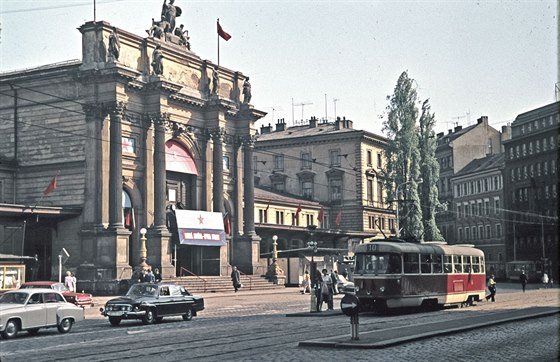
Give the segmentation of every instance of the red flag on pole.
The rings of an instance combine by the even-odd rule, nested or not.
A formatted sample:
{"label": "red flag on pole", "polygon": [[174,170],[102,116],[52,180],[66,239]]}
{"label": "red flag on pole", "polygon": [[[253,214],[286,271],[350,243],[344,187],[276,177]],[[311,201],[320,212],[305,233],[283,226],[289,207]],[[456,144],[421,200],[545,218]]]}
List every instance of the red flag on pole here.
{"label": "red flag on pole", "polygon": [[297,220],[298,220],[300,212],[302,211],[301,205],[298,205],[298,207],[295,214],[294,218],[292,222],[292,225],[297,224],[296,221]]}
{"label": "red flag on pole", "polygon": [[227,235],[231,235],[231,225],[229,216],[229,212],[225,212],[227,213],[224,216],[224,230],[226,234]]}
{"label": "red flag on pole", "polygon": [[265,211],[268,212],[270,205],[270,200],[267,204]]}
{"label": "red flag on pole", "polygon": [[218,20],[217,25],[217,29],[218,35],[226,41],[228,41],[231,37],[231,35],[223,30]]}
{"label": "red flag on pole", "polygon": [[322,206],[319,212],[318,217],[317,219],[318,221],[322,226],[324,219],[324,210]]}
{"label": "red flag on pole", "polygon": [[57,176],[56,174],[52,179],[43,193],[43,196],[45,196],[52,192],[56,190],[56,186]]}
{"label": "red flag on pole", "polygon": [[337,215],[336,218],[335,222],[337,226],[339,226],[341,222],[342,216],[342,210],[340,210]]}

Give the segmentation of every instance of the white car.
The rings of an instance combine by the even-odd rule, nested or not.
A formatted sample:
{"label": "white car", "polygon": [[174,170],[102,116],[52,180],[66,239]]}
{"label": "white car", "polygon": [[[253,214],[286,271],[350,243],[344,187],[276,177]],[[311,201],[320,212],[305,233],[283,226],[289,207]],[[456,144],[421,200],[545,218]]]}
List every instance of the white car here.
{"label": "white car", "polygon": [[37,334],[40,328],[47,328],[56,327],[60,333],[66,333],[70,331],[74,323],[84,319],[84,312],[83,308],[67,302],[60,292],[50,289],[35,289],[22,289],[6,292],[0,296],[0,334],[6,339],[15,337],[19,331],[25,330],[32,335]]}
{"label": "white car", "polygon": [[355,287],[354,283],[348,280],[342,275],[339,274],[337,277],[338,281],[337,282],[337,288],[340,294],[341,293],[345,293],[343,294],[349,293],[354,294],[355,292]]}

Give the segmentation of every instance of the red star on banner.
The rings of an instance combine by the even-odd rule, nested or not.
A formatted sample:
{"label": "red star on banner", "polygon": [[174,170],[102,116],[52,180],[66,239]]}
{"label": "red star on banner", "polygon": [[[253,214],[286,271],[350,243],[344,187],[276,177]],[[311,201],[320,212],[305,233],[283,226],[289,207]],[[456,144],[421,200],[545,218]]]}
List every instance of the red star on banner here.
{"label": "red star on banner", "polygon": [[204,219],[201,214],[200,216],[199,214],[198,221],[199,219],[199,224],[204,224]]}

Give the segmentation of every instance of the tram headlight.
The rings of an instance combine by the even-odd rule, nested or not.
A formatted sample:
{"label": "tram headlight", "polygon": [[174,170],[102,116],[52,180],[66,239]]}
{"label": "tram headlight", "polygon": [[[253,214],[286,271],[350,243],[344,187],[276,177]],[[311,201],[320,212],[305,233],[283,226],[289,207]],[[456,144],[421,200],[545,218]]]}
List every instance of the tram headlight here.
{"label": "tram headlight", "polygon": [[379,289],[379,290],[382,294],[385,290],[385,287],[383,286],[382,285]]}

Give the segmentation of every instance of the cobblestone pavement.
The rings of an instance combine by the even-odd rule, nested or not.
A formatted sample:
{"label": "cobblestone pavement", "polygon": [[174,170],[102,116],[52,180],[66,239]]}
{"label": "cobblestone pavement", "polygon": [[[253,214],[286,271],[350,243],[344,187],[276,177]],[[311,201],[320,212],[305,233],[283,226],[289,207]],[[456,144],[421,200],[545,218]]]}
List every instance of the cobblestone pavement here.
{"label": "cobblestone pavement", "polygon": [[[77,324],[69,334],[61,335],[54,329],[42,331],[32,338],[23,332],[17,339],[0,341],[0,358],[1,362],[16,361],[135,361],[140,360],[183,361],[188,360],[211,361],[409,361],[422,358],[432,361],[470,361],[482,358],[498,361],[557,361],[559,324],[556,316],[486,327],[467,332],[406,343],[382,349],[368,350],[297,347],[300,341],[322,337],[350,335],[349,318],[339,313],[317,313],[304,317],[286,317],[286,313],[296,313],[309,310],[309,296],[299,294],[296,290],[288,289],[279,293],[245,292],[205,296],[206,309],[190,322],[183,322],[181,318],[170,318],[159,324],[146,326],[134,321],[123,322],[120,327],[110,327],[108,321],[93,313],[98,307],[88,310],[87,320]],[[360,316],[360,331],[377,330],[426,323],[436,320],[442,321],[488,314],[493,311],[515,310],[529,306],[559,306],[559,289],[518,291],[515,285],[502,285],[498,291],[496,303],[484,302],[473,307],[432,312],[383,316],[368,315]],[[337,296],[336,309],[341,296]]]}

